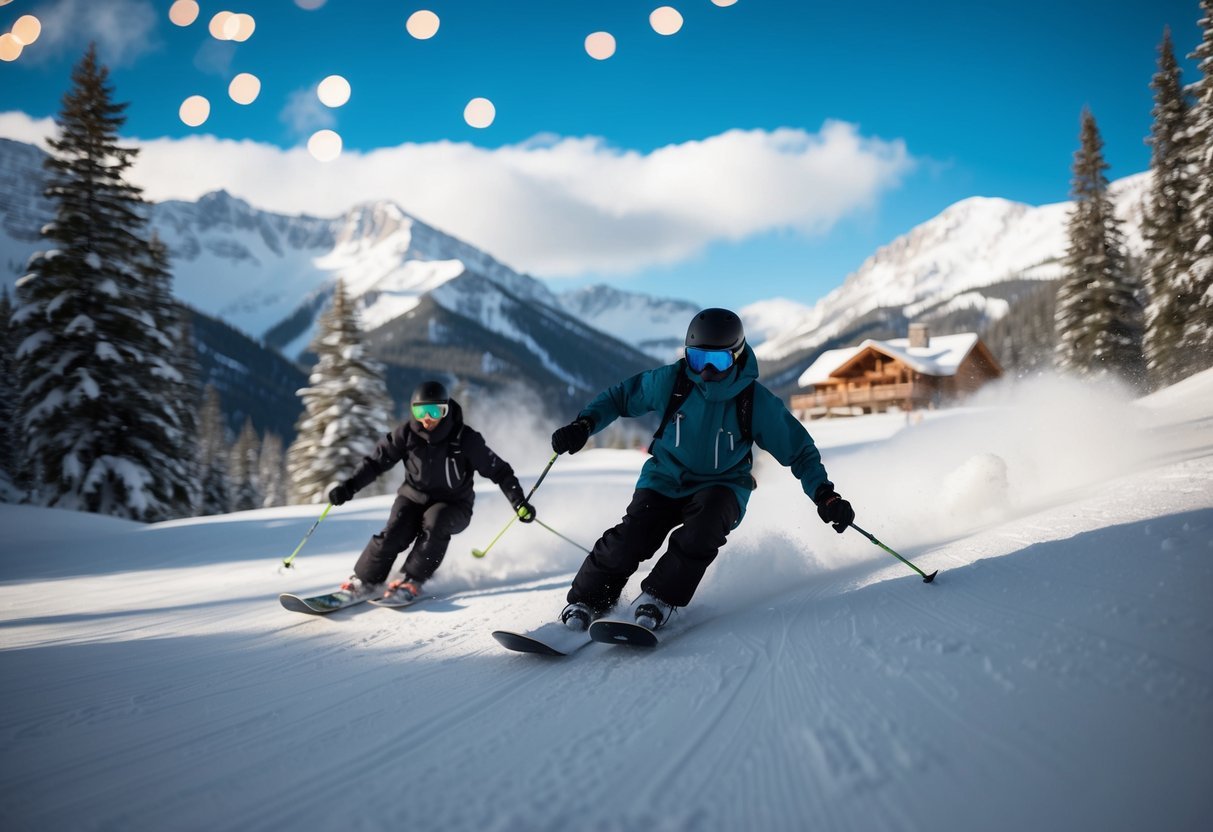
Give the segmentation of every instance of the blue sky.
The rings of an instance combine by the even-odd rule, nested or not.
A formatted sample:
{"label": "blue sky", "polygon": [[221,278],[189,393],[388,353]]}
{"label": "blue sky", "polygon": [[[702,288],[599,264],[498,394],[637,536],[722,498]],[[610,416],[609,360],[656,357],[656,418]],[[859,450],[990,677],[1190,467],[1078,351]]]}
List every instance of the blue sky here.
{"label": "blue sky", "polygon": [[[0,64],[0,133],[26,139],[56,112],[72,64],[89,38],[98,41],[120,99],[131,102],[125,135],[147,145],[138,179],[152,197],[191,196],[221,186],[267,208],[332,214],[361,198],[391,198],[421,218],[563,288],[600,281],[650,293],[734,306],[779,295],[810,304],[830,290],[877,248],[968,195],[996,196],[1038,204],[1066,199],[1082,106],[1091,106],[1103,133],[1113,178],[1147,169],[1152,77],[1163,26],[1170,25],[1181,55],[1199,42],[1197,0],[1138,2],[801,2],[744,0],[724,9],[707,0],[671,0],[685,20],[677,35],[661,37],[648,24],[658,0],[420,0],[413,2],[330,0],[311,12],[287,0],[201,2],[201,18],[185,29],[168,22],[168,0],[15,0],[0,8],[0,33],[31,12],[43,20],[43,35],[14,62]],[[253,14],[257,29],[246,43],[217,42],[205,32],[210,16],[223,9]],[[340,132],[347,152],[326,167],[297,150],[319,126]],[[332,111],[316,103],[311,89],[333,72],[349,79],[354,92],[348,104]],[[263,84],[259,100],[244,108],[225,97],[231,75],[248,71]],[[211,118],[199,128],[187,128],[176,116],[181,100],[196,93],[211,99]],[[405,33],[405,19],[418,8],[437,12],[442,24],[436,37],[422,42]],[[477,95],[494,101],[497,119],[484,130],[463,123],[463,106]],[[586,34],[611,31],[619,45],[612,59],[596,62],[583,51]],[[1195,80],[1195,66],[1184,59],[1185,78]]]}

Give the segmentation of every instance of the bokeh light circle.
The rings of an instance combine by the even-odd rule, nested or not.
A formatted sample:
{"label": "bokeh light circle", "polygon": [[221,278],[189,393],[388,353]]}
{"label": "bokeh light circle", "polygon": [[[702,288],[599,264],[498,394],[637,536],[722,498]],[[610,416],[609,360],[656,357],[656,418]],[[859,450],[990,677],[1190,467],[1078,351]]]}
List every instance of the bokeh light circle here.
{"label": "bokeh light circle", "polygon": [[326,0],[295,0],[295,4],[299,7],[305,10],[309,10],[309,11],[318,9],[325,5]]}
{"label": "bokeh light circle", "polygon": [[241,25],[241,15],[234,13],[229,13],[221,26],[223,38],[222,39],[231,41],[235,40],[240,31]]}
{"label": "bokeh light circle", "polygon": [[254,19],[251,15],[243,13],[233,15],[225,27],[225,31],[234,27],[234,31],[230,35],[230,39],[239,42],[245,42],[250,38],[255,30],[256,24]]}
{"label": "bokeh light circle", "polygon": [[185,27],[194,23],[198,17],[200,12],[198,3],[194,0],[176,0],[169,9],[169,18],[172,23],[180,27]]}
{"label": "bokeh light circle", "polygon": [[38,38],[42,29],[41,23],[35,16],[26,14],[19,18],[13,25],[11,31],[12,36],[23,46],[28,46],[34,43]]}
{"label": "bokeh light circle", "polygon": [[317,88],[317,96],[324,105],[333,108],[342,107],[351,97],[351,88],[349,82],[343,77],[339,75],[330,75],[321,81]]}
{"label": "bokeh light circle", "polygon": [[420,40],[425,40],[433,37],[437,32],[440,26],[439,17],[434,12],[427,10],[419,10],[410,15],[406,23],[406,29],[411,36]]}
{"label": "bokeh light circle", "polygon": [[738,0],[711,0],[714,4],[720,7],[726,7],[734,5]]}
{"label": "bokeh light circle", "polygon": [[673,35],[681,29],[683,24],[683,17],[677,10],[669,6],[663,6],[654,10],[650,15],[650,24],[654,31],[663,36]]}
{"label": "bokeh light circle", "polygon": [[212,37],[218,40],[226,40],[230,39],[226,32],[230,21],[234,16],[232,12],[228,11],[222,11],[215,14],[212,18],[208,26],[208,30]]}
{"label": "bokeh light circle", "polygon": [[23,45],[10,33],[4,33],[0,38],[0,60],[8,62],[15,61],[20,55],[23,49]]}
{"label": "bokeh light circle", "polygon": [[342,139],[334,130],[323,129],[314,133],[308,140],[307,147],[310,154],[317,160],[323,162],[333,161],[340,156],[342,149]]}
{"label": "bokeh light circle", "polygon": [[491,101],[482,97],[477,97],[469,101],[464,111],[464,119],[469,126],[480,129],[486,128],[492,124],[495,118],[495,107]]}
{"label": "bokeh light circle", "polygon": [[198,127],[206,121],[210,113],[210,103],[206,98],[200,95],[194,95],[185,99],[179,110],[179,116],[182,122],[191,127]]}
{"label": "bokeh light circle", "polygon": [[229,85],[229,95],[234,102],[243,105],[251,104],[259,95],[261,88],[261,82],[257,77],[249,73],[241,73],[234,77]]}
{"label": "bokeh light circle", "polygon": [[609,32],[599,31],[588,35],[585,40],[585,50],[589,56],[597,60],[607,60],[616,53],[616,40]]}

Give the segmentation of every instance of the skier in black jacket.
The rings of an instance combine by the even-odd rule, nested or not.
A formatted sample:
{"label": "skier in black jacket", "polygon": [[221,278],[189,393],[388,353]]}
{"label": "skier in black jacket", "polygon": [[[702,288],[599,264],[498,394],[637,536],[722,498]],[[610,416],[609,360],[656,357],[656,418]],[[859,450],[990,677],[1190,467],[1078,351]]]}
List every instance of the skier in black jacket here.
{"label": "skier in black jacket", "polygon": [[[522,522],[532,522],[536,515],[510,465],[490,450],[481,434],[464,423],[461,409],[440,382],[430,380],[419,385],[411,396],[411,418],[380,440],[374,452],[360,463],[352,475],[329,491],[329,501],[337,507],[402,460],[407,473],[384,529],[371,538],[355,565],[354,574],[340,589],[363,598],[379,594],[398,603],[410,603],[421,595],[421,586],[441,564],[452,536],[468,527],[474,510],[473,469],[499,486]],[[383,588],[397,555],[413,543],[399,577]]]}

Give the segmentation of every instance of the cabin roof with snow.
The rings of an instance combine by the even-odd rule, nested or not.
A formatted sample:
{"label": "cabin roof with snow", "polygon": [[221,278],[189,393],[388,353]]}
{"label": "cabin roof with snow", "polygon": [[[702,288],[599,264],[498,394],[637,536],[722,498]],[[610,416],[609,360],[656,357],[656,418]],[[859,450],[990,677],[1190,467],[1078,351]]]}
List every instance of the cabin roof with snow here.
{"label": "cabin roof with snow", "polygon": [[831,379],[845,376],[848,366],[870,350],[899,361],[920,374],[942,377],[955,375],[962,362],[980,343],[977,333],[960,333],[951,335],[931,336],[927,347],[911,347],[909,338],[883,340],[867,339],[858,346],[825,351],[799,376],[798,385],[802,388],[824,383]]}

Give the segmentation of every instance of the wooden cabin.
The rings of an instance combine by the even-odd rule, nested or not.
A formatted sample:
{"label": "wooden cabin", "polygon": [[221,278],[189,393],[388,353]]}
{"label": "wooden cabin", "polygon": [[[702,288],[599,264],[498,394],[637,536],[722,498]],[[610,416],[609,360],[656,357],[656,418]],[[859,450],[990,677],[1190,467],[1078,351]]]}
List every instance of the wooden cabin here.
{"label": "wooden cabin", "polygon": [[962,399],[990,381],[1001,377],[1002,369],[975,332],[931,337],[926,324],[911,324],[907,338],[882,341],[868,339],[856,347],[831,350],[824,353],[799,377],[798,384],[805,392],[791,396],[790,408],[801,418],[845,414],[882,412],[895,407],[904,411],[941,407]]}

